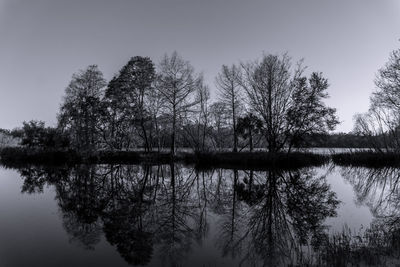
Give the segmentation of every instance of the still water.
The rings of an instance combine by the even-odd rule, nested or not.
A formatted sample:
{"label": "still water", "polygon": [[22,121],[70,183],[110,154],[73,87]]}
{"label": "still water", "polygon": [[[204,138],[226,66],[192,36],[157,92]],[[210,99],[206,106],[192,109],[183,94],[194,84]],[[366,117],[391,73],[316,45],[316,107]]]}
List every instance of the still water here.
{"label": "still water", "polygon": [[178,164],[157,166],[123,165],[82,165],[71,168],[25,167],[13,169],[0,167],[0,266],[8,267],[41,266],[230,266],[330,266],[345,266],[351,264],[390,266],[398,263],[400,243],[400,170],[391,168],[375,169],[328,166],[287,171],[216,170],[200,171],[190,167]]}

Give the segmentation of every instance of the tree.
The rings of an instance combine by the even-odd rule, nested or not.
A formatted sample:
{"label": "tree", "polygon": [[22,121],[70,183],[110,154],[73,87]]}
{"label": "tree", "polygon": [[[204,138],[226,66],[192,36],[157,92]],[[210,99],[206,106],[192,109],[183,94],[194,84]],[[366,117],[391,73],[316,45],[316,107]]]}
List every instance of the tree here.
{"label": "tree", "polygon": [[294,83],[294,90],[291,97],[291,104],[288,109],[286,116],[289,125],[289,129],[288,133],[290,140],[288,143],[290,152],[292,146],[301,144],[306,136],[312,134],[324,134],[328,131],[332,131],[339,122],[335,114],[337,109],[327,107],[322,100],[325,99],[329,96],[326,92],[329,86],[327,79],[322,76],[322,73],[313,72],[308,80],[304,77],[297,78]]}
{"label": "tree", "polygon": [[212,133],[211,131],[212,140],[214,144],[214,148],[221,149],[231,145],[231,143],[228,144],[227,139],[228,141],[229,134],[228,130],[229,124],[228,112],[225,104],[219,101],[212,103],[210,109],[210,124],[212,127]]}
{"label": "tree", "polygon": [[209,108],[210,102],[209,104],[210,96],[210,91],[208,87],[202,84],[203,85],[198,86],[197,95],[197,100],[199,108],[198,111],[197,130],[200,142],[199,143],[201,146],[201,150],[204,151],[205,149],[206,142],[206,138],[209,121]]}
{"label": "tree", "polygon": [[147,103],[148,101],[148,107],[147,109],[149,113],[151,120],[151,125],[149,135],[150,139],[150,143],[152,146],[156,145],[159,152],[160,152],[162,144],[163,136],[162,132],[163,130],[164,122],[162,119],[162,114],[164,106],[164,99],[158,90],[151,90],[149,93]]}
{"label": "tree", "polygon": [[175,152],[176,140],[177,124],[180,117],[192,107],[196,104],[194,97],[196,90],[202,83],[201,75],[194,74],[194,69],[189,62],[184,60],[175,51],[171,56],[165,55],[159,65],[159,70],[157,80],[157,89],[163,97],[165,101],[164,105],[167,113],[170,114],[171,120],[171,152],[173,156]]}
{"label": "tree", "polygon": [[103,105],[102,124],[102,132],[103,140],[110,149],[115,149],[120,150],[124,148],[128,149],[131,143],[132,137],[131,137],[133,125],[131,117],[131,114],[127,113],[126,108],[125,100],[119,92],[119,87],[120,88],[118,79],[115,76],[108,84],[107,88],[105,91],[105,96],[102,101]]}
{"label": "tree", "polygon": [[145,123],[151,119],[148,113],[148,104],[147,97],[152,86],[155,76],[155,72],[154,65],[150,58],[137,56],[131,58],[125,66],[120,70],[119,75],[112,80],[107,88],[105,98],[109,104],[110,110],[114,118],[119,117],[122,121],[127,120],[140,127],[140,134],[144,142],[145,149],[148,151],[150,150],[149,138]]}
{"label": "tree", "polygon": [[16,146],[19,142],[19,137],[14,136],[13,131],[14,133],[14,130],[12,131],[5,129],[0,129],[0,147],[5,147]]}
{"label": "tree", "polygon": [[237,132],[237,119],[241,105],[241,95],[239,79],[240,75],[240,69],[234,65],[230,67],[223,65],[221,72],[217,75],[216,79],[216,83],[218,90],[220,101],[224,103],[228,109],[231,119],[232,123],[233,137],[233,152],[237,152],[238,135]]}
{"label": "tree", "polygon": [[326,80],[319,74],[313,73],[308,80],[303,75],[303,68],[300,61],[295,68],[291,68],[291,59],[286,54],[282,56],[270,55],[264,55],[260,62],[256,61],[241,65],[243,72],[240,82],[247,94],[248,99],[248,103],[254,113],[263,120],[263,132],[270,152],[278,152],[287,147],[291,148],[295,144],[297,139],[302,137],[306,133],[321,132],[325,132],[333,129],[338,122],[335,116],[335,110],[326,106],[322,101],[328,97],[326,90],[328,86]]}
{"label": "tree", "polygon": [[382,151],[382,148],[393,150],[400,150],[400,49],[399,49],[392,52],[387,63],[378,72],[375,79],[376,90],[370,99],[370,106],[369,111],[365,114],[359,114],[355,116],[355,132],[368,138],[372,147],[378,150]]}
{"label": "tree", "polygon": [[101,71],[98,69],[97,65],[90,65],[84,70],[82,70],[72,76],[72,79],[65,91],[65,97],[58,116],[58,126],[60,130],[70,133],[72,144],[76,149],[90,152],[97,146],[99,137],[99,126],[101,110],[101,100],[106,82]]}
{"label": "tree", "polygon": [[210,92],[208,87],[204,85],[199,85],[195,93],[195,97],[196,105],[193,106],[193,110],[185,113],[183,129],[184,131],[183,139],[186,143],[183,145],[188,145],[197,152],[200,151],[204,151],[206,148],[206,139],[208,132],[209,120]]}
{"label": "tree", "polygon": [[43,137],[45,134],[45,123],[42,121],[36,121],[32,120],[28,122],[23,122],[22,135],[21,145],[29,147],[39,147],[42,142]]}
{"label": "tree", "polygon": [[23,122],[22,133],[21,145],[26,146],[32,148],[36,147],[37,148],[65,148],[69,146],[69,140],[67,136],[59,131],[55,128],[49,127],[45,127],[45,123],[42,121],[36,121],[32,120],[28,122]]}
{"label": "tree", "polygon": [[237,131],[239,135],[246,139],[248,138],[249,140],[249,147],[251,153],[253,150],[253,135],[260,132],[260,130],[262,126],[262,121],[253,114],[251,113],[249,114],[248,114],[244,117],[238,119],[237,127]]}

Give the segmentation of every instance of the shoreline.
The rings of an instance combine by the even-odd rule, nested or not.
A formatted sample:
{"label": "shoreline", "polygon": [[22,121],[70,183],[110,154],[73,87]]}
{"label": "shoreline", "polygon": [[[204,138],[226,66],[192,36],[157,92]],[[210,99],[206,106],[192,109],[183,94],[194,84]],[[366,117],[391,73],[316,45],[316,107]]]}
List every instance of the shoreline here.
{"label": "shoreline", "polygon": [[72,150],[52,150],[34,149],[17,147],[8,147],[0,150],[0,162],[5,165],[28,164],[56,165],[87,164],[162,164],[181,163],[194,165],[198,168],[205,169],[219,168],[238,169],[258,169],[260,170],[274,168],[293,169],[310,166],[319,166],[329,162],[329,156],[303,152],[284,153],[254,152],[178,152],[172,157],[170,153],[164,152],[111,151],[97,151],[83,154]]}
{"label": "shoreline", "polygon": [[400,153],[389,152],[381,153],[370,151],[361,151],[327,154],[321,154],[304,151],[305,152],[293,152],[289,153],[283,152],[276,153],[260,152],[178,152],[173,156],[168,152],[121,151],[95,151],[91,153],[82,153],[72,150],[59,150],[16,147],[8,147],[0,149],[0,162],[4,165],[19,165],[28,164],[51,165],[94,164],[147,164],[151,165],[160,164],[182,163],[194,165],[198,168],[203,169],[221,168],[232,169],[243,169],[264,170],[273,168],[288,169],[295,169],[304,167],[319,166],[332,162],[336,165],[340,166],[381,167],[400,167]]}

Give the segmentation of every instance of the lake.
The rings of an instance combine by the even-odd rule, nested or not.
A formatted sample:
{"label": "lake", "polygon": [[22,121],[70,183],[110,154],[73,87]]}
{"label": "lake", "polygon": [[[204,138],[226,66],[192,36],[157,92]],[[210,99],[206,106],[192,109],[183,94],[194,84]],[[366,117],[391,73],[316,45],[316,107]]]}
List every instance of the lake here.
{"label": "lake", "polygon": [[398,263],[400,243],[400,169],[387,168],[377,169],[343,167],[330,165],[286,171],[280,170],[255,171],[251,170],[197,170],[193,167],[177,164],[154,166],[128,165],[83,165],[67,168],[34,167],[0,168],[0,266],[8,267],[21,266],[200,266],[287,266],[300,265],[319,266],[323,265],[342,266],[353,263],[368,264],[378,266],[391,266]]}

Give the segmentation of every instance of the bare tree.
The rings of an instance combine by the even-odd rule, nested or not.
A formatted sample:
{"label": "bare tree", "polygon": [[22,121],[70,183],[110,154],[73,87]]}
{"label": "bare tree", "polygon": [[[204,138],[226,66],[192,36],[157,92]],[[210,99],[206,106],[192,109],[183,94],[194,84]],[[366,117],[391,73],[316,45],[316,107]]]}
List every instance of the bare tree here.
{"label": "bare tree", "polygon": [[210,105],[210,124],[213,129],[211,133],[211,139],[214,145],[214,148],[220,150],[226,147],[229,134],[228,130],[229,124],[228,112],[225,104],[219,101],[217,101]]}
{"label": "bare tree", "polygon": [[195,91],[200,85],[202,80],[200,75],[195,74],[194,69],[189,62],[184,60],[175,51],[171,56],[165,55],[159,64],[157,88],[165,100],[165,105],[166,110],[171,117],[171,151],[172,155],[175,155],[177,126],[178,120],[183,113],[187,111],[196,104],[194,96]]}
{"label": "bare tree", "polygon": [[248,103],[254,113],[262,119],[264,135],[266,139],[269,151],[274,153],[288,147],[290,152],[290,147],[300,138],[308,133],[325,132],[333,129],[338,122],[335,113],[337,111],[324,105],[323,100],[329,96],[325,91],[328,87],[327,81],[319,74],[313,73],[309,79],[302,76],[304,68],[302,66],[301,61],[292,69],[291,58],[284,54],[283,56],[269,55],[263,55],[261,62],[255,61],[242,65],[243,74],[240,80],[241,86],[245,89],[248,99]]}
{"label": "bare tree", "polygon": [[199,113],[198,132],[200,132],[201,138],[200,136],[201,142],[201,148],[204,152],[206,143],[206,138],[209,121],[209,117],[210,95],[210,91],[208,86],[204,85],[198,87],[198,92],[197,97],[199,105]]}
{"label": "bare tree", "polygon": [[375,84],[377,89],[373,94],[370,100],[370,106],[369,111],[365,114],[357,115],[355,118],[355,132],[364,136],[368,137],[371,147],[372,147],[379,151],[383,152],[385,151],[381,149],[400,151],[400,49],[399,49],[392,52],[386,65],[379,70],[375,80]]}
{"label": "bare tree", "polygon": [[233,65],[230,67],[223,65],[221,71],[216,78],[216,83],[218,90],[220,101],[225,104],[230,114],[232,122],[233,138],[233,152],[237,152],[238,139],[237,126],[237,118],[240,111],[242,95],[241,97],[241,89],[239,80],[240,76],[240,70],[237,66]]}
{"label": "bare tree", "polygon": [[194,105],[192,109],[184,112],[183,124],[184,134],[183,138],[187,144],[191,146],[195,151],[205,151],[206,147],[206,139],[208,132],[209,120],[210,92],[208,87],[202,83],[197,87],[195,95],[195,99],[196,105]]}
{"label": "bare tree", "polygon": [[162,123],[161,116],[163,111],[164,105],[164,99],[162,94],[157,90],[151,90],[148,95],[147,102],[148,100],[148,105],[147,110],[148,108],[149,115],[151,118],[151,125],[149,135],[150,142],[151,146],[153,146],[155,142],[157,147],[158,152],[160,152],[162,144],[162,137],[161,133]]}
{"label": "bare tree", "polygon": [[242,64],[243,76],[241,80],[241,84],[247,93],[249,104],[254,111],[263,121],[266,140],[268,144],[268,151],[273,152],[281,150],[284,145],[284,138],[282,134],[286,132],[287,128],[287,124],[285,118],[285,113],[288,108],[293,88],[291,81],[300,76],[302,70],[298,69],[292,74],[290,71],[291,67],[291,60],[286,54],[281,57],[274,55],[264,55],[261,62],[254,61],[246,64]]}

